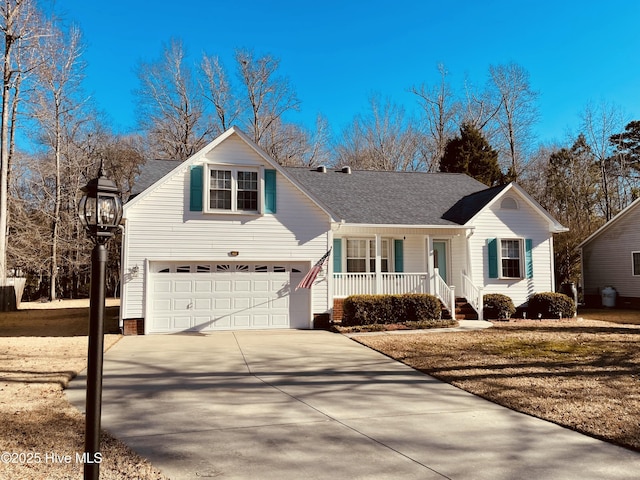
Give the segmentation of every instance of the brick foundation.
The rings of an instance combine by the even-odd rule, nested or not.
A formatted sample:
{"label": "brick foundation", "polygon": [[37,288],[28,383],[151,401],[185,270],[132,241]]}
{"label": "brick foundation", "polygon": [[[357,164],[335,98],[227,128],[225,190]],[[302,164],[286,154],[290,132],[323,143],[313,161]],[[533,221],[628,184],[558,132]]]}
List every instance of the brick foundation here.
{"label": "brick foundation", "polygon": [[329,313],[322,313],[320,314],[313,314],[314,321],[313,326],[314,329],[322,329],[327,330],[330,326],[330,320],[331,318]]}
{"label": "brick foundation", "polygon": [[123,335],[144,335],[144,319],[123,319]]}
{"label": "brick foundation", "polygon": [[343,318],[343,305],[344,299],[338,298],[334,298],[333,305],[333,322],[341,322]]}

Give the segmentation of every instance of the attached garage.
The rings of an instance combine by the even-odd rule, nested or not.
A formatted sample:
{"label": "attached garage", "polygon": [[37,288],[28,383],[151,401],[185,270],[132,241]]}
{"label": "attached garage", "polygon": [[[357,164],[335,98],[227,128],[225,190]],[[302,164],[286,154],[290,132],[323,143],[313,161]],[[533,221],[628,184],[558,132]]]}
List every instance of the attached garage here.
{"label": "attached garage", "polygon": [[149,262],[149,294],[146,327],[147,333],[168,333],[186,331],[203,331],[252,329],[311,328],[311,295],[308,289],[294,290],[309,268],[309,264],[302,262],[256,262],[208,261],[190,262]]}

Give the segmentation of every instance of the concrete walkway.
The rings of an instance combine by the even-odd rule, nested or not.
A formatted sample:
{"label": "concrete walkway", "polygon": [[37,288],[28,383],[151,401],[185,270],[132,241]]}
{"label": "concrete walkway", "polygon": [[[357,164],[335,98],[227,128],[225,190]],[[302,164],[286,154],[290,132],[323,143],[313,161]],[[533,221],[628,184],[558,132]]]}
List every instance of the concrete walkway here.
{"label": "concrete walkway", "polygon": [[[102,426],[141,454],[172,479],[220,478],[231,479],[490,479],[638,479],[640,455],[528,416],[516,413],[429,377],[339,335],[322,331],[282,331],[272,331],[125,337],[105,355]],[[84,377],[73,381],[67,395],[82,410],[84,405]]]}

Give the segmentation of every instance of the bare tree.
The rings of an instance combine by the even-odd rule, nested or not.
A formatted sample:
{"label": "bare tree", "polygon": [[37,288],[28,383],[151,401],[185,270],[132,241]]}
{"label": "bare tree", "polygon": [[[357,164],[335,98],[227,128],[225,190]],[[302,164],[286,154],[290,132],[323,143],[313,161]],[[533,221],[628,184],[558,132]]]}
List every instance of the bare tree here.
{"label": "bare tree", "polygon": [[438,172],[440,161],[445,151],[446,143],[456,134],[456,125],[455,121],[461,105],[455,100],[449,84],[446,80],[447,72],[444,64],[439,64],[438,69],[440,76],[440,84],[430,87],[425,84],[413,87],[409,90],[417,96],[422,112],[423,130],[425,137],[423,148],[427,172]]}
{"label": "bare tree", "polygon": [[528,72],[518,64],[510,63],[506,65],[489,66],[491,80],[496,91],[499,102],[496,118],[502,138],[501,149],[506,155],[509,164],[507,177],[511,180],[517,180],[524,161],[524,154],[529,147],[532,139],[532,127],[537,120],[537,94],[530,85]]}
{"label": "bare tree", "polygon": [[267,151],[276,152],[276,145],[273,140],[278,138],[278,128],[284,126],[283,115],[288,112],[299,110],[300,103],[287,78],[278,76],[279,60],[269,55],[255,58],[253,51],[243,50],[237,50],[235,55],[239,74],[244,90],[241,96],[244,105],[245,121],[254,142],[262,147]]}
{"label": "bare tree", "polygon": [[20,87],[23,75],[30,65],[25,65],[24,57],[32,50],[36,48],[36,41],[39,34],[39,14],[34,0],[3,0],[0,4],[0,32],[3,42],[2,55],[3,71],[2,104],[0,126],[0,288],[6,284],[7,266],[8,194],[10,167],[14,146],[14,132],[20,97]]}
{"label": "bare tree", "polygon": [[617,174],[614,161],[614,146],[610,140],[613,135],[623,129],[625,124],[624,117],[619,107],[603,102],[598,105],[588,104],[582,115],[582,123],[581,127],[584,134],[586,144],[588,145],[600,172],[601,202],[603,214],[606,220],[611,219],[620,208],[620,201],[617,190]]}
{"label": "bare tree", "polygon": [[201,86],[204,96],[208,99],[215,110],[215,117],[217,118],[218,126],[216,133],[222,133],[232,126],[240,114],[241,109],[239,100],[218,57],[203,55],[201,66],[201,70],[203,78]]}
{"label": "bare tree", "polygon": [[180,40],[173,40],[164,48],[162,60],[151,63],[141,63],[138,67],[138,76],[141,86],[137,92],[140,109],[140,123],[149,138],[151,155],[158,156],[184,161],[205,145],[216,130],[213,123],[207,116],[204,99],[199,90],[191,69],[187,66],[185,50]]}
{"label": "bare tree", "polygon": [[370,100],[370,110],[368,114],[356,117],[350,126],[343,131],[342,138],[336,148],[337,162],[342,165],[349,165],[355,168],[385,170],[416,170],[420,167],[417,163],[418,155],[418,139],[412,119],[406,117],[403,108],[387,100],[382,102],[378,96],[373,96]]}
{"label": "bare tree", "polygon": [[67,33],[52,23],[48,29],[50,34],[42,39],[40,50],[42,60],[37,71],[38,87],[33,94],[32,114],[39,128],[40,140],[49,151],[52,159],[52,167],[53,189],[50,193],[52,208],[50,215],[50,300],[56,299],[56,292],[58,272],[60,229],[63,222],[62,215],[63,204],[66,200],[63,196],[63,185],[68,177],[68,171],[62,163],[66,157],[69,130],[79,119],[78,110],[82,107],[83,101],[78,95],[83,77],[84,66],[81,60],[82,50],[81,33],[77,27],[71,27]]}

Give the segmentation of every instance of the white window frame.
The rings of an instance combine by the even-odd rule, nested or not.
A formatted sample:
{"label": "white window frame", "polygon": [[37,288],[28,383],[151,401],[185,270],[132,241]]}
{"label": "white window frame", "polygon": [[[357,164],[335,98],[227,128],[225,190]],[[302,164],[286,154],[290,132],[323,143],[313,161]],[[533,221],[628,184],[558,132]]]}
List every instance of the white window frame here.
{"label": "white window frame", "polygon": [[632,251],[631,254],[631,262],[632,276],[636,277],[640,277],[640,267],[637,272],[635,266],[635,257],[637,254],[640,258],[640,251]]}
{"label": "white window frame", "polygon": [[[504,279],[524,279],[525,266],[524,263],[526,261],[524,249],[524,239],[520,238],[498,238],[498,258],[499,278]],[[503,260],[511,260],[516,258],[514,257],[503,257],[503,241],[518,241],[518,253],[519,255],[518,260],[519,264],[518,265],[519,269],[518,276],[509,276],[505,275],[505,268],[503,265]]]}
{"label": "white window frame", "polygon": [[[375,247],[376,239],[369,237],[346,237],[344,240],[344,266],[343,271],[346,273],[376,273],[372,267],[372,263],[375,268]],[[367,241],[365,249],[365,257],[353,257],[354,258],[364,258],[365,262],[365,272],[357,272],[349,271],[349,264],[348,260],[352,257],[349,257],[349,241]],[[381,273],[386,273],[393,272],[394,260],[393,256],[392,239],[386,237],[381,239],[382,250],[381,255],[381,260],[387,260],[387,270],[380,272]],[[385,249],[384,246],[385,241],[387,245],[386,250],[386,258],[382,255]]]}
{"label": "white window frame", "polygon": [[[264,213],[264,175],[263,168],[258,166],[219,164],[208,164],[206,169],[205,184],[204,188],[205,192],[204,212],[209,213],[241,214],[260,215]],[[215,208],[211,208],[211,192],[212,188],[211,181],[211,171],[231,171],[231,209]],[[238,208],[238,176],[239,172],[248,172],[255,173],[257,177],[257,210],[246,210]]]}

